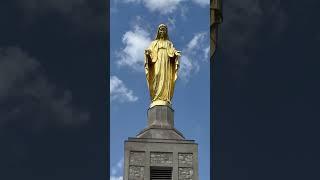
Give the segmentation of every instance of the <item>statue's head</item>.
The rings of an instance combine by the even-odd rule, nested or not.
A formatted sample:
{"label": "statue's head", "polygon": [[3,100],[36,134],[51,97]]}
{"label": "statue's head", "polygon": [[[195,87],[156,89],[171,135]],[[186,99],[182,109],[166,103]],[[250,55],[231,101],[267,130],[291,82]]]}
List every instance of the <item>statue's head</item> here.
{"label": "statue's head", "polygon": [[164,24],[160,24],[158,27],[156,38],[157,39],[163,38],[164,39],[169,40],[168,31],[168,29],[166,25]]}

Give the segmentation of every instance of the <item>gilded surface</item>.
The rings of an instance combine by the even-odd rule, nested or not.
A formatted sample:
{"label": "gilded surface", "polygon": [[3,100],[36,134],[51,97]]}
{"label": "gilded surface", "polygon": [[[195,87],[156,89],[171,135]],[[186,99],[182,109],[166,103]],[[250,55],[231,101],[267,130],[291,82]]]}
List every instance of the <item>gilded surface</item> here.
{"label": "gilded surface", "polygon": [[177,76],[179,66],[179,62],[180,52],[175,49],[172,42],[169,39],[167,26],[161,23],[158,28],[157,34],[155,40],[151,42],[150,46],[145,50],[145,70],[148,88],[149,88],[150,97],[152,102],[150,106],[159,105],[171,105],[171,100],[173,96],[175,83]]}

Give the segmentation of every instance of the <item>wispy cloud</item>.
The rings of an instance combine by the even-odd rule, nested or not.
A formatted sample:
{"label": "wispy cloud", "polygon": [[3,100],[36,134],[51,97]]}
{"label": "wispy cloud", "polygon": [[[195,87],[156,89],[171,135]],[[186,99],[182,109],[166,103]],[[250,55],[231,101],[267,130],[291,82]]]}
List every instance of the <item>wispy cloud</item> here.
{"label": "wispy cloud", "polygon": [[154,12],[156,11],[162,14],[167,14],[172,13],[176,10],[178,6],[181,2],[186,1],[184,0],[160,0],[162,1],[156,0],[124,0],[124,2],[131,3],[143,3],[143,4],[146,8],[152,12]]}
{"label": "wispy cloud", "polygon": [[121,176],[110,176],[110,180],[123,180],[123,177]]}
{"label": "wispy cloud", "polygon": [[119,79],[119,78],[115,76],[111,76],[110,79],[110,97],[111,101],[126,102],[134,102],[138,100],[138,96],[137,98],[134,94],[133,96],[133,91],[127,88],[123,81]]}
{"label": "wispy cloud", "polygon": [[199,61],[208,58],[207,52],[208,40],[208,33],[202,32],[198,32],[200,33],[196,33],[183,50],[182,53],[181,61],[180,66],[180,72],[179,72],[181,79],[185,81],[186,82],[189,80],[192,75],[198,72],[200,68]]}
{"label": "wispy cloud", "polygon": [[117,170],[122,170],[124,161],[124,158],[122,158],[117,162],[116,167],[119,169]]}
{"label": "wispy cloud", "polygon": [[201,44],[200,43],[204,42],[206,35],[206,33],[202,32],[200,33],[196,33],[192,39],[187,45],[187,49],[185,50],[189,51],[198,50],[201,48]]}
{"label": "wispy cloud", "polygon": [[205,60],[209,60],[210,46],[207,47],[203,50],[204,54],[204,58]]}
{"label": "wispy cloud", "polygon": [[176,27],[176,22],[175,18],[170,18],[169,16],[168,21],[168,26],[170,26],[170,29],[175,29]]}
{"label": "wispy cloud", "polygon": [[42,129],[50,124],[51,125],[78,125],[87,122],[90,118],[90,113],[81,110],[72,103],[72,92],[69,90],[59,88],[53,83],[48,80],[43,72],[43,69],[40,63],[26,52],[19,48],[13,47],[3,48],[5,49],[0,48],[0,104],[9,104],[0,109],[0,127],[10,121],[14,121],[22,119],[29,121],[27,124],[36,129]]}
{"label": "wispy cloud", "polygon": [[188,19],[187,14],[189,9],[188,6],[184,5],[183,4],[180,8],[180,14],[183,20],[186,21]]}
{"label": "wispy cloud", "polygon": [[117,64],[120,66],[127,66],[133,68],[134,70],[143,72],[144,56],[144,50],[148,47],[151,42],[150,34],[145,30],[139,26],[135,25],[133,30],[128,31],[123,35],[122,40],[123,45],[124,43],[124,48],[120,50],[117,54],[118,59]]}
{"label": "wispy cloud", "polygon": [[[134,3],[143,4],[149,11],[153,12],[157,12],[164,15],[165,14],[170,14],[176,12],[177,10],[181,10],[183,2],[184,3],[188,1],[186,0],[122,0],[122,2],[127,3]],[[210,3],[210,1],[208,0],[192,0],[192,2],[203,7],[208,6]]]}
{"label": "wispy cloud", "polygon": [[191,76],[199,71],[200,68],[198,62],[194,61],[194,62],[192,61],[193,59],[187,55],[182,55],[181,59],[180,60],[180,66],[179,75],[178,77],[183,80],[183,81],[188,82]]}
{"label": "wispy cloud", "polygon": [[192,0],[193,2],[203,7],[210,5],[210,0]]}
{"label": "wispy cloud", "polygon": [[124,158],[121,158],[111,169],[111,173],[110,180],[121,180],[124,178],[121,176],[117,174],[122,174],[123,172],[123,170]]}

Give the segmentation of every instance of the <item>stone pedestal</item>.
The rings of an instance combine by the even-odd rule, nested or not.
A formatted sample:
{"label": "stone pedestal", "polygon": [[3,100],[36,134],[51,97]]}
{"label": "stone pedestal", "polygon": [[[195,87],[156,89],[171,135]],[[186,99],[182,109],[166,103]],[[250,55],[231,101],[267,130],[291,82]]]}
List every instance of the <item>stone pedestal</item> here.
{"label": "stone pedestal", "polygon": [[148,119],[148,127],[159,128],[173,128],[174,126],[174,111],[171,107],[167,106],[155,106],[149,109],[148,110],[148,115],[147,113]]}
{"label": "stone pedestal", "polygon": [[124,176],[124,180],[150,180],[154,179],[187,180],[198,180],[198,145],[192,140],[186,140],[182,134],[174,128],[174,110],[168,106],[158,106],[158,105],[148,109],[148,127],[143,130],[134,138],[129,138],[125,141]]}
{"label": "stone pedestal", "polygon": [[167,139],[184,139],[184,137],[181,132],[174,128],[174,111],[171,107],[167,106],[155,106],[149,109],[148,110],[148,115],[147,113],[148,119],[148,127],[142,130],[137,136],[139,138],[146,138]]}

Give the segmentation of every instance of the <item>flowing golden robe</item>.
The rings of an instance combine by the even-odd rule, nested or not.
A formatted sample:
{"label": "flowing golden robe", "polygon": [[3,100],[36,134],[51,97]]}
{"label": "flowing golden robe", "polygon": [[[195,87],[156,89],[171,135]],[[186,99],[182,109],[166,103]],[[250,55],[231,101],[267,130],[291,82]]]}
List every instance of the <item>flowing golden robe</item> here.
{"label": "flowing golden robe", "polygon": [[173,96],[174,90],[175,82],[177,78],[177,72],[179,64],[177,52],[173,46],[172,42],[168,40],[163,40],[159,39],[153,41],[149,47],[150,53],[149,55],[145,55],[145,69],[146,77],[151,99],[152,104],[167,104],[171,105],[171,100]]}

